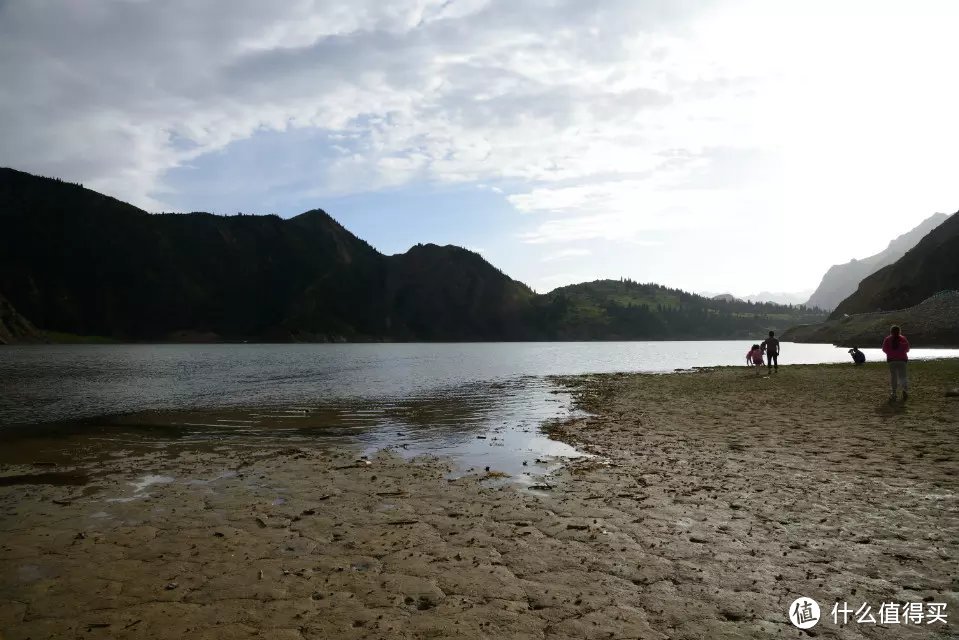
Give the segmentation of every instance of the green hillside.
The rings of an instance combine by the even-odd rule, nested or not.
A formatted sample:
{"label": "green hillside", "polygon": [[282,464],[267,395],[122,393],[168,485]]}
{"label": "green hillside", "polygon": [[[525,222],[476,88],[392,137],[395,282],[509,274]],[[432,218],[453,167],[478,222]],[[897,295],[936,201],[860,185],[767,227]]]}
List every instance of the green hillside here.
{"label": "green hillside", "polygon": [[548,339],[566,340],[611,339],[688,339],[753,338],[764,336],[768,330],[781,330],[798,323],[821,321],[826,316],[823,311],[766,303],[717,300],[651,283],[643,284],[627,280],[602,280],[559,288],[535,300],[537,330]]}

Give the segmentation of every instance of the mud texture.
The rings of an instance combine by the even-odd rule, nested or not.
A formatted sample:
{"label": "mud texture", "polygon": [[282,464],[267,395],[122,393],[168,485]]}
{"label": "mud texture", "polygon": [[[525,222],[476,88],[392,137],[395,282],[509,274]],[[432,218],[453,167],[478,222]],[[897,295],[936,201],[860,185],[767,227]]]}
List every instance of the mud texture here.
{"label": "mud texture", "polygon": [[[907,403],[887,404],[883,367],[802,366],[759,377],[742,367],[669,375],[594,376],[565,380],[592,416],[549,426],[552,434],[594,454],[525,485],[504,480],[494,469],[451,479],[444,460],[404,461],[385,452],[364,461],[348,450],[225,447],[215,450],[105,458],[96,464],[37,468],[5,464],[2,476],[57,474],[89,477],[89,484],[0,482],[0,635],[4,638],[773,638],[953,638],[959,613],[959,499],[959,403],[943,393],[959,379],[959,361],[913,364],[913,393]],[[836,601],[879,608],[883,602],[945,602],[950,624],[832,624],[830,609]],[[806,632],[789,625],[785,609],[799,594],[816,599],[823,608],[821,623]]]}

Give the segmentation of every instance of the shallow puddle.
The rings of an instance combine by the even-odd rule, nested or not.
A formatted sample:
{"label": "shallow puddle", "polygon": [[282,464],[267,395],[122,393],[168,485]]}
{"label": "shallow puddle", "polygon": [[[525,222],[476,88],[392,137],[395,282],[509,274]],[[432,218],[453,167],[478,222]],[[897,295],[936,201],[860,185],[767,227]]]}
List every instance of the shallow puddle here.
{"label": "shallow puddle", "polygon": [[[506,382],[474,383],[407,398],[355,399],[320,399],[288,406],[267,406],[181,411],[152,411],[71,422],[4,429],[0,465],[42,465],[52,468],[88,466],[106,458],[115,461],[151,454],[177,455],[185,451],[248,449],[281,446],[354,448],[366,456],[385,449],[407,458],[429,455],[453,459],[457,475],[472,472],[501,473],[520,481],[550,472],[560,459],[582,456],[570,445],[549,439],[540,429],[544,422],[570,415],[572,401],[567,391],[542,378],[525,377]],[[47,482],[71,483],[68,473],[43,473],[17,476],[23,480],[0,480],[9,483]],[[149,476],[135,485],[137,495],[152,483],[173,481],[161,476]]]}

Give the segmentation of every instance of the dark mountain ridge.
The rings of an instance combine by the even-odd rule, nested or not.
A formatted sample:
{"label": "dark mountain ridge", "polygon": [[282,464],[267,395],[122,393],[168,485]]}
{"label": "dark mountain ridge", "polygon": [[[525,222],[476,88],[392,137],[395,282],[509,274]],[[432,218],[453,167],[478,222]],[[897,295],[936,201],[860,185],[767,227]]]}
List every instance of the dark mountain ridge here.
{"label": "dark mountain ridge", "polygon": [[861,281],[856,291],[840,303],[830,317],[837,318],[850,314],[903,309],[917,305],[938,292],[959,289],[959,211],[949,217],[926,235],[896,262],[881,269]]}
{"label": "dark mountain ridge", "polygon": [[784,334],[784,338],[800,342],[829,342],[851,346],[877,343],[888,331],[890,324],[900,324],[914,345],[947,346],[959,344],[959,218],[958,212],[931,231],[897,261],[862,280],[855,292],[840,304],[827,321],[794,327]]}
{"label": "dark mountain ridge", "polygon": [[923,238],[947,219],[947,214],[936,213],[909,231],[893,239],[883,251],[862,259],[854,259],[847,263],[830,267],[815,290],[811,295],[806,304],[828,310],[833,310],[845,299],[855,292],[860,282],[880,269],[897,261]]}
{"label": "dark mountain ridge", "polygon": [[892,324],[900,325],[912,343],[917,346],[930,347],[946,347],[959,345],[959,291],[943,291],[914,306],[890,311],[869,312],[833,318],[825,322],[793,327],[782,334],[782,339],[796,342],[831,343],[843,346],[860,346],[878,347]]}
{"label": "dark mountain ridge", "polygon": [[673,339],[743,337],[801,322],[821,321],[824,314],[799,307],[710,300],[681,291],[626,281],[596,281],[537,295],[525,285],[508,277],[477,254],[455,246],[417,245],[404,253],[385,257],[318,208],[285,220],[275,216],[150,213],[77,185],[0,168],[0,290],[21,315],[42,330],[82,336],[102,336],[121,341],[215,340],[316,341],[422,340],[437,341],[552,339]]}

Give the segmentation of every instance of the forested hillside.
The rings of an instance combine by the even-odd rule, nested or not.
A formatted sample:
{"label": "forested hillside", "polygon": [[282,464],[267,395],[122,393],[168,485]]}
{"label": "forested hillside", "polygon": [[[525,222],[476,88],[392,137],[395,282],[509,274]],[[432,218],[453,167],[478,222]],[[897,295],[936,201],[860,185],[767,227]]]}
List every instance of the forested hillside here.
{"label": "forested hillside", "polygon": [[77,336],[99,336],[122,341],[215,340],[318,341],[365,340],[540,340],[713,339],[762,335],[765,331],[823,319],[824,314],[800,307],[717,300],[652,284],[607,280],[568,286],[541,296],[504,274],[475,253],[454,246],[418,245],[403,254],[384,256],[318,208],[286,220],[273,215],[152,214],[77,185],[2,168],[0,176],[0,289],[21,316],[57,340]]}
{"label": "forested hillside", "polygon": [[535,300],[537,329],[548,339],[569,340],[589,340],[601,335],[603,339],[707,339],[763,336],[769,330],[781,330],[796,324],[821,321],[825,315],[823,311],[768,303],[755,303],[709,298],[651,283],[643,284],[627,280],[602,280],[559,288]]}

